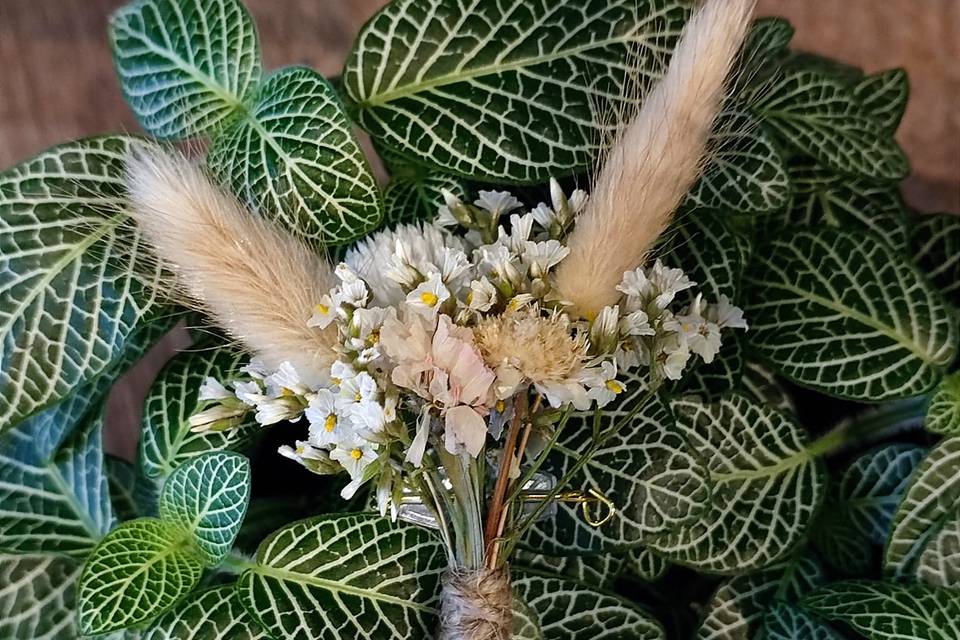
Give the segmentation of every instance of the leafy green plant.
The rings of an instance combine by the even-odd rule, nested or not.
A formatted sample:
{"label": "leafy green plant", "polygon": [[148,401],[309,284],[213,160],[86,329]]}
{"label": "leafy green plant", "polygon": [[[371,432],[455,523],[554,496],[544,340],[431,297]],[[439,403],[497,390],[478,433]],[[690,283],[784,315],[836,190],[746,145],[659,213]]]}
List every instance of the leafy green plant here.
{"label": "leafy green plant", "polygon": [[[513,558],[513,630],[517,638],[798,638],[938,639],[960,637],[960,385],[956,376],[959,219],[908,211],[898,192],[909,166],[894,137],[910,91],[903,71],[870,74],[788,49],[793,30],[783,19],[756,20],[713,135],[711,157],[656,252],[684,269],[709,299],[729,298],[743,306],[750,330],[725,340],[716,358],[652,393],[641,373],[624,376],[628,388],[600,412],[572,412],[556,430],[541,471],[610,497],[615,516],[597,524],[581,503],[559,501],[519,539]],[[115,380],[186,311],[157,291],[164,278],[127,214],[123,161],[148,139],[111,134],[62,144],[0,174],[0,609],[0,638],[60,640],[105,634],[112,638],[428,638],[436,627],[446,549],[434,532],[372,513],[363,490],[349,503],[337,498],[343,483],[279,461],[276,432],[300,429],[287,423],[265,431],[247,415],[212,433],[198,433],[191,419],[211,406],[199,391],[206,379],[241,380],[248,356],[216,331],[166,365],[147,396],[135,463],[104,456],[101,435],[106,394]],[[263,71],[256,28],[240,0],[135,0],[111,18],[110,39],[121,88],[143,129],[155,139],[198,141],[209,172],[250,208],[318,248],[338,250],[381,227],[430,220],[453,199],[467,201],[491,184],[512,187],[528,207],[553,196],[548,180],[583,184],[617,123],[597,118],[661,76],[690,12],[683,0],[393,0],[360,31],[341,77],[332,83],[308,68]],[[354,133],[357,125],[370,136],[391,176],[382,190]]]}

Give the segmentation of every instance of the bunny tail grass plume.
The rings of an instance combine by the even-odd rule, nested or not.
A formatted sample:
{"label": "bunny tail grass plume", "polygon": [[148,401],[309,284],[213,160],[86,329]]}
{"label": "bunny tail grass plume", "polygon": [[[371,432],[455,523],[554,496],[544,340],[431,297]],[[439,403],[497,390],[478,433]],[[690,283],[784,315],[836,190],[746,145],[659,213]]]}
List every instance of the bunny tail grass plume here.
{"label": "bunny tail grass plume", "polygon": [[571,253],[558,267],[557,286],[563,298],[573,302],[575,313],[591,318],[606,305],[614,304],[619,296],[616,288],[625,272],[640,266],[699,175],[706,155],[709,136],[724,97],[725,83],[748,30],[755,0],[707,0],[689,19],[664,76],[644,98],[641,106],[617,134],[596,177],[588,205],[578,218],[568,242]]}
{"label": "bunny tail grass plume", "polygon": [[334,356],[335,330],[321,331],[306,325],[314,307],[333,285],[333,272],[328,262],[291,235],[243,208],[235,199],[214,186],[204,172],[179,152],[152,147],[128,156],[126,178],[133,217],[163,267],[173,274],[172,292],[186,304],[201,309],[272,368],[287,360],[306,378],[317,383],[325,381]]}

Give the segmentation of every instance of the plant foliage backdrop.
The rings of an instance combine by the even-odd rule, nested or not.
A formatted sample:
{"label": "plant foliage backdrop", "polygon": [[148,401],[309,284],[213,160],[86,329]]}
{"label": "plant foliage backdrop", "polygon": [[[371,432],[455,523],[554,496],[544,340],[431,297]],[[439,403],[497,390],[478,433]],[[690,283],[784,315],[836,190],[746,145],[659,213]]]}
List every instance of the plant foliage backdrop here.
{"label": "plant foliage backdrop", "polygon": [[[575,505],[562,503],[528,532],[513,560],[515,638],[798,638],[939,639],[960,637],[960,381],[952,367],[956,356],[960,219],[907,211],[898,189],[910,166],[893,137],[909,96],[907,77],[898,69],[872,75],[790,49],[791,26],[780,19],[761,19],[753,27],[712,142],[712,156],[657,252],[665,261],[681,265],[711,299],[726,296],[742,305],[751,330],[725,339],[720,355],[636,410],[642,393],[622,393],[602,412],[603,421],[629,420],[582,468],[576,463],[592,444],[594,413],[577,413],[543,468],[577,486],[599,488],[624,509],[602,526],[592,526]],[[299,427],[283,423],[266,431],[250,420],[218,433],[195,433],[189,418],[208,406],[199,391],[204,379],[235,377],[248,358],[215,331],[169,363],[146,400],[138,458],[134,464],[104,455],[101,445],[103,402],[112,382],[185,313],[156,292],[162,272],[143,268],[146,247],[125,214],[124,162],[141,137],[110,135],[64,143],[0,174],[0,638],[261,638],[420,638],[434,626],[445,554],[431,531],[374,514],[362,492],[348,502],[337,498],[343,483],[281,462],[273,451]],[[340,78],[326,79],[306,68],[263,70],[255,26],[238,0],[138,0],[116,12],[109,30],[119,82],[145,133],[162,141],[202,140],[207,170],[244,202],[284,229],[334,251],[382,227],[435,218],[446,190],[467,200],[492,185],[513,190],[528,208],[549,198],[548,179],[585,186],[605,136],[594,113],[615,108],[630,83],[651,84],[662,72],[692,6],[681,0],[394,0],[361,30]],[[357,125],[370,135],[391,175],[380,188],[353,132]]]}

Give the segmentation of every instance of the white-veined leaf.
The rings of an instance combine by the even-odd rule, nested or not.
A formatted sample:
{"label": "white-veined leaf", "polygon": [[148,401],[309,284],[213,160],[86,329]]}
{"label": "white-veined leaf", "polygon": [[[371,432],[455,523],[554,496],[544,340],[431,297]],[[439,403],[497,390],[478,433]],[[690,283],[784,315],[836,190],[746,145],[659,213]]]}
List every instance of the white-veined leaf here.
{"label": "white-veined leaf", "polygon": [[421,221],[432,221],[438,214],[438,208],[444,204],[442,190],[447,190],[462,199],[466,199],[466,191],[462,180],[454,176],[429,170],[416,170],[409,175],[399,174],[392,176],[384,191],[385,226],[392,227],[401,224],[413,223]]}
{"label": "white-veined leaf", "polygon": [[677,0],[517,0],[403,0],[391,3],[368,22],[357,39],[343,73],[344,91],[352,102],[356,119],[376,140],[398,152],[452,173],[481,180],[529,183],[540,182],[589,166],[603,139],[595,113],[612,113],[625,95],[631,74],[647,81],[658,75],[681,30],[689,8]]}
{"label": "white-veined leaf", "polygon": [[919,557],[915,574],[918,581],[934,586],[949,587],[955,589],[960,586],[960,515],[955,515],[940,527],[936,534],[927,542]]}
{"label": "white-veined leaf", "polygon": [[816,617],[794,605],[783,603],[775,603],[770,607],[765,615],[763,628],[765,640],[844,640],[844,637]]}
{"label": "white-veined leaf", "polygon": [[258,82],[261,72],[260,52],[255,26],[240,0],[137,0],[118,10],[110,20],[110,39],[116,68],[125,97],[144,129],[158,138],[184,138],[213,131],[245,110],[243,103]]}
{"label": "white-veined leaf", "polygon": [[[641,544],[645,539],[667,533],[701,514],[709,492],[704,466],[689,449],[666,404],[654,396],[626,426],[611,435],[569,483],[572,488],[597,488],[614,502],[617,512],[609,522],[598,528],[585,522],[578,504],[557,503],[556,516],[535,523],[524,543],[537,551],[554,555],[575,555],[585,553],[604,553]],[[562,477],[592,443],[594,413],[585,412],[572,415],[543,468],[556,478]],[[605,408],[601,416],[600,432],[606,431],[635,408],[635,404],[647,394],[642,375],[628,374],[622,377],[627,389],[615,402]]]}
{"label": "white-veined leaf", "polygon": [[249,499],[250,487],[250,462],[242,455],[226,452],[209,452],[190,460],[175,470],[164,483],[159,502],[160,518],[166,522],[176,524],[192,534],[194,542],[208,565],[216,565],[227,555],[242,524]]}
{"label": "white-veined leaf", "polygon": [[949,436],[960,435],[960,371],[944,378],[930,398],[924,424],[925,428],[931,432]]}
{"label": "white-veined leaf", "polygon": [[811,538],[817,549],[832,566],[848,575],[861,575],[868,572],[873,545],[882,545],[886,541],[894,513],[905,491],[912,473],[926,452],[922,447],[903,444],[890,444],[862,455],[852,462],[837,482],[830,487],[825,506],[811,531]]}
{"label": "white-veined leaf", "polygon": [[[703,293],[705,299],[715,303],[723,294],[732,300],[736,299],[744,266],[741,253],[735,239],[735,235],[721,217],[714,211],[694,210],[677,221],[666,234],[669,239],[663,261],[669,266],[682,266],[685,273],[697,284],[696,290]],[[691,301],[694,296],[688,296]]]}
{"label": "white-veined leaf", "polygon": [[440,576],[446,564],[442,546],[428,531],[412,525],[398,524],[374,514],[351,514],[318,517],[294,523],[274,533],[261,544],[257,554],[257,566],[243,573],[238,584],[245,607],[272,636],[332,640],[347,637],[367,640],[404,639],[431,635],[435,629]]}
{"label": "white-veined leaf", "polygon": [[117,518],[121,521],[131,520],[141,515],[148,515],[141,512],[141,508],[137,503],[136,488],[137,476],[135,467],[128,461],[109,454],[104,454],[104,466],[108,484],[110,500]]}
{"label": "white-veined leaf", "polygon": [[551,556],[532,552],[518,548],[513,554],[512,567],[524,567],[541,572],[569,578],[582,584],[606,590],[612,589],[614,582],[623,570],[628,559],[622,554],[579,555],[571,556]]}
{"label": "white-veined leaf", "polygon": [[920,395],[933,387],[956,356],[957,331],[954,315],[913,265],[884,244],[851,232],[823,229],[817,232],[801,230],[780,234],[756,252],[755,263],[745,276],[748,292],[745,314],[751,323],[747,337],[754,352],[775,371],[796,382],[828,394],[851,399],[875,401]]}
{"label": "white-veined leaf", "polygon": [[915,262],[945,296],[956,306],[960,306],[960,216],[949,214],[932,214],[916,217],[911,230],[911,245]]}
{"label": "white-veined leaf", "polygon": [[960,465],[960,438],[949,438],[935,445],[921,462],[912,476],[908,487],[895,513],[884,556],[884,566],[887,571],[899,577],[910,576],[920,555],[929,542],[935,538],[943,526],[960,515],[960,474],[956,473]]}
{"label": "white-veined leaf", "polygon": [[906,176],[909,170],[907,159],[885,127],[866,110],[845,82],[818,69],[789,69],[758,89],[753,106],[754,111],[791,146],[815,158],[823,164],[843,173],[897,181]]}
{"label": "white-veined leaf", "polygon": [[[18,553],[52,553],[83,557],[108,533],[115,520],[109,498],[107,479],[104,472],[101,440],[102,416],[99,406],[86,414],[76,415],[76,409],[86,409],[86,397],[75,396],[61,404],[29,419],[6,434],[0,454],[0,550]],[[60,445],[61,436],[77,425],[81,425]]]}
{"label": "white-veined leaf", "polygon": [[72,559],[47,555],[0,555],[0,638],[11,640],[72,640],[79,637],[74,625],[75,612],[74,608],[75,586],[81,570],[80,563]]}
{"label": "white-veined leaf", "polygon": [[853,88],[854,95],[859,100],[868,114],[877,119],[888,133],[895,132],[901,121],[906,109],[910,91],[909,80],[906,71],[902,69],[892,69],[867,76]]}
{"label": "white-veined leaf", "polygon": [[822,463],[811,458],[806,448],[806,435],[800,427],[784,414],[756,403],[741,394],[731,394],[715,402],[707,403],[690,396],[672,402],[678,425],[698,456],[707,463],[712,492],[705,512],[693,521],[662,537],[653,540],[646,545],[674,562],[717,573],[743,572],[772,563],[791,551],[802,540],[809,522],[822,501],[825,479]]}
{"label": "white-veined leaf", "polygon": [[271,637],[258,627],[252,616],[243,608],[237,589],[233,584],[209,589],[196,593],[188,600],[181,603],[154,621],[143,636],[141,640],[183,640],[187,639],[208,640],[266,640]]}
{"label": "white-veined leaf", "polygon": [[68,395],[75,387],[104,373],[122,358],[132,335],[153,305],[153,290],[142,282],[151,274],[134,266],[143,250],[139,237],[125,223],[123,187],[123,160],[134,139],[117,136],[82,140],[55,147],[0,174],[0,432]]}
{"label": "white-veined leaf", "polygon": [[206,433],[191,433],[188,419],[205,404],[198,399],[200,386],[208,376],[225,383],[238,373],[246,356],[227,347],[214,348],[209,345],[200,345],[190,351],[176,356],[160,373],[152,385],[145,401],[142,423],[138,464],[142,473],[151,478],[161,478],[167,476],[178,466],[193,458],[206,452],[233,448],[244,442],[251,434],[251,426],[255,424],[251,413],[247,422],[222,432]]}
{"label": "white-veined leaf", "polygon": [[544,640],[568,640],[572,638],[589,638],[593,640],[665,640],[665,633],[659,623],[649,614],[621,598],[596,591],[568,579],[521,573],[513,577],[513,587],[515,595],[524,601],[532,612],[536,613]]}
{"label": "white-veined leaf", "polygon": [[624,567],[625,572],[643,581],[650,582],[656,581],[664,575],[668,570],[670,565],[666,559],[644,547],[638,547],[629,551],[626,556]]}
{"label": "white-veined leaf", "polygon": [[763,365],[748,361],[744,363],[743,374],[740,381],[742,389],[748,396],[761,403],[785,412],[789,414],[796,414],[796,409],[793,399],[771,371]]}
{"label": "white-veined leaf", "polygon": [[[721,585],[706,604],[702,622],[697,631],[696,640],[727,640],[733,638],[755,638],[764,637],[765,628],[770,622],[766,618],[776,607],[778,603],[795,603],[804,595],[826,582],[822,567],[812,554],[805,553],[749,574],[732,578]],[[788,615],[792,612],[788,609],[781,611]],[[777,626],[776,617],[772,622]]]}
{"label": "white-veined leaf", "polygon": [[901,584],[861,581],[851,581],[828,585],[807,596],[801,604],[823,618],[846,623],[868,640],[953,640],[960,637],[960,602],[955,593],[945,589],[916,584]]}
{"label": "white-veined leaf", "polygon": [[78,625],[84,634],[98,634],[130,627],[147,621],[164,612],[185,597],[199,582],[204,564],[189,532],[173,524],[154,519],[146,518],[127,522],[115,529],[98,545],[89,558],[81,576],[78,588]]}
{"label": "white-veined leaf", "polygon": [[208,167],[256,210],[306,239],[326,244],[342,244],[368,233],[381,222],[383,204],[378,186],[335,90],[326,79],[308,68],[292,67],[275,72],[260,83],[244,115],[215,138],[207,159]]}

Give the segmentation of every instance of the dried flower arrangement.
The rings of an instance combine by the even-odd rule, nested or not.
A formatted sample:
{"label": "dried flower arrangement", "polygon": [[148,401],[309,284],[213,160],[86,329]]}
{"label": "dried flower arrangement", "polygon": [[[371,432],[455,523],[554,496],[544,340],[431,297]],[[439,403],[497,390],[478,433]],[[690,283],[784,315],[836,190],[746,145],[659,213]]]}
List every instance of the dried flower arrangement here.
{"label": "dried flower arrangement", "polygon": [[[908,95],[901,71],[873,75],[787,49],[793,31],[782,19],[753,20],[754,0],[393,0],[364,27],[336,84],[303,67],[262,74],[255,26],[239,0],[136,0],[116,12],[109,27],[118,75],[127,100],[151,138],[108,136],[66,143],[0,175],[0,390],[0,597],[2,638],[140,637],[145,638],[437,638],[456,640],[603,638],[839,638],[851,631],[871,639],[959,637],[954,440],[960,432],[960,387],[950,371],[956,352],[957,222],[948,216],[909,217],[897,191],[908,166],[893,137]],[[136,464],[103,455],[103,399],[116,377],[183,316],[205,333],[162,372],[147,397]],[[351,127],[367,131],[391,175],[382,191]],[[825,430],[816,407],[829,397],[842,421]],[[192,140],[192,154],[174,148],[175,140]],[[864,414],[853,402],[886,403]]]}

